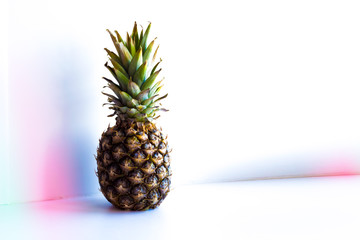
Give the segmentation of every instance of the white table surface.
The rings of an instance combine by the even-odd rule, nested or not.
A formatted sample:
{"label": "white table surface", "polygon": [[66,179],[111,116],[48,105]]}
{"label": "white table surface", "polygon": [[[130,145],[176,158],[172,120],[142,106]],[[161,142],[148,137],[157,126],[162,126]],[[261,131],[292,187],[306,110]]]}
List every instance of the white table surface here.
{"label": "white table surface", "polygon": [[285,239],[289,240],[300,239],[312,240],[333,239],[360,239],[360,176],[345,176],[343,177],[334,177],[270,180],[203,184],[176,187],[158,209],[142,212],[125,212],[114,209],[100,194],[95,196],[22,204],[0,205],[0,239],[126,239],[154,239],[158,240],[167,239]]}

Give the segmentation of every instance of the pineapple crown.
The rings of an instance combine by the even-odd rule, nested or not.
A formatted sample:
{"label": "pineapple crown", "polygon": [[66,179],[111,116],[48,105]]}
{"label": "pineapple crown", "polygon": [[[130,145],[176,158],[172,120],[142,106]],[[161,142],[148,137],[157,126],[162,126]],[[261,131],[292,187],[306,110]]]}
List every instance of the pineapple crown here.
{"label": "pineapple crown", "polygon": [[141,30],[140,35],[138,32],[137,23],[135,22],[131,36],[127,32],[126,40],[121,37],[119,33],[115,30],[116,38],[112,32],[107,29],[116,49],[117,54],[105,48],[112,66],[109,66],[107,61],[105,66],[115,78],[116,82],[104,77],[108,84],[106,87],[110,88],[115,95],[101,92],[108,97],[108,103],[103,104],[108,106],[115,112],[111,116],[117,115],[122,119],[131,119],[142,122],[151,121],[159,117],[155,115],[159,111],[168,111],[159,107],[159,101],[167,97],[167,94],[161,97],[158,94],[163,85],[161,85],[162,80],[156,82],[156,79],[162,69],[156,70],[161,61],[156,62],[156,56],[159,46],[155,50],[154,45],[156,38],[148,45],[147,42],[151,26],[150,22],[145,31]]}

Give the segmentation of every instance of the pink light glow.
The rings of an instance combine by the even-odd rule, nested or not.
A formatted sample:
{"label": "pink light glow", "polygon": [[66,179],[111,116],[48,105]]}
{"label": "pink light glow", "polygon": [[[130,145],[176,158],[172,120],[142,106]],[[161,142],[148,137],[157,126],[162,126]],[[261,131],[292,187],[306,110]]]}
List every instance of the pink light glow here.
{"label": "pink light glow", "polygon": [[68,196],[73,196],[76,194],[77,186],[77,182],[74,176],[74,168],[72,163],[74,162],[73,155],[70,148],[63,139],[59,139],[52,142],[48,147],[45,153],[44,159],[43,168],[41,172],[42,176],[42,182],[41,180],[42,188],[42,199],[49,199],[60,198]]}
{"label": "pink light glow", "polygon": [[343,154],[341,155],[336,155],[327,159],[326,159],[314,169],[314,175],[332,175],[339,176],[354,175],[359,174],[359,166],[357,158],[354,156],[350,156]]}

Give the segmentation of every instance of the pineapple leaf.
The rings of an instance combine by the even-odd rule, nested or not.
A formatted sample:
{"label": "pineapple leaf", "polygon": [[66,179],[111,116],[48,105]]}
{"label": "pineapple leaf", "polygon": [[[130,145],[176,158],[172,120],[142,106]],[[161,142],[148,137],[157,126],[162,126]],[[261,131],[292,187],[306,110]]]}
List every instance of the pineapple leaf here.
{"label": "pineapple leaf", "polygon": [[135,107],[137,108],[136,109],[141,112],[148,107],[144,105],[139,105]]}
{"label": "pineapple leaf", "polygon": [[114,68],[113,68],[109,66],[108,67],[107,61],[104,66],[108,69],[115,78],[117,78],[117,76],[116,76]]}
{"label": "pineapple leaf", "polygon": [[156,70],[156,69],[161,62],[162,61],[160,58],[160,60],[153,68],[150,74],[151,76]]}
{"label": "pineapple leaf", "polygon": [[120,53],[120,49],[116,43],[118,42],[116,38],[111,32],[109,29],[107,29],[108,33],[109,33],[115,47],[118,53],[119,55]]}
{"label": "pineapple leaf", "polygon": [[149,88],[150,88],[156,79],[156,78],[160,72],[161,70],[161,69],[151,75],[147,80],[146,78],[146,81],[142,84],[141,89],[142,90]]}
{"label": "pineapple leaf", "polygon": [[140,34],[139,41],[137,47],[137,49],[140,48],[140,45],[143,38],[143,29],[142,29]]}
{"label": "pineapple leaf", "polygon": [[[120,57],[115,54],[115,53],[111,51],[106,48],[104,48],[107,53],[110,57],[111,58],[118,62],[119,63],[121,63],[121,61]],[[115,44],[118,45],[118,43]]]}
{"label": "pineapple leaf", "polygon": [[133,40],[129,35],[127,32],[127,45],[128,49],[130,52],[132,56],[134,56],[136,52],[135,44]]}
{"label": "pineapple leaf", "polygon": [[155,95],[149,98],[144,101],[141,102],[142,105],[146,105],[146,106],[150,107],[150,105],[153,101],[154,98],[158,96],[159,95]]}
{"label": "pineapple leaf", "polygon": [[130,104],[131,104],[132,107],[135,107],[139,105],[139,103],[136,99],[132,99]]}
{"label": "pineapple leaf", "polygon": [[138,49],[138,48],[137,45],[138,47],[139,37],[137,28],[137,24],[136,21],[135,21],[133,29],[131,36],[131,37],[134,41],[135,48]]}
{"label": "pineapple leaf", "polygon": [[137,36],[137,25],[136,21],[135,21],[133,29],[131,36],[133,38],[136,34]]}
{"label": "pineapple leaf", "polygon": [[144,118],[146,117],[146,114],[142,113],[139,113],[134,116],[135,117],[137,121],[142,122],[144,122]]}
{"label": "pineapple leaf", "polygon": [[152,51],[156,37],[149,45],[144,53],[143,60],[146,61],[150,62],[149,59],[152,52]]}
{"label": "pineapple leaf", "polygon": [[123,91],[121,91],[120,94],[120,99],[123,104],[129,107],[134,107],[136,106],[132,104],[132,100],[133,100],[131,96],[125,92]]}
{"label": "pineapple leaf", "polygon": [[118,105],[123,106],[123,105],[119,99],[114,96],[110,94],[108,94],[104,92],[101,93],[107,96],[108,96],[109,100],[109,102],[113,102]]}
{"label": "pineapple leaf", "polygon": [[142,113],[149,114],[150,114],[158,107],[147,107],[146,109],[142,111]]}
{"label": "pineapple leaf", "polygon": [[[156,60],[156,56],[160,45],[158,45],[154,53],[152,61],[152,65]],[[161,59],[160,60],[161,62]]]}
{"label": "pineapple leaf", "polygon": [[129,107],[123,106],[125,107],[119,107],[119,109],[122,113],[126,113],[128,108]]}
{"label": "pineapple leaf", "polygon": [[114,103],[108,103],[104,105],[111,105],[110,109],[119,110],[121,111],[119,112],[125,113],[126,113],[126,112],[128,108],[127,106],[112,104]]}
{"label": "pineapple leaf", "polygon": [[123,90],[127,89],[128,82],[130,81],[123,73],[116,69],[115,68],[115,73],[117,77],[118,78],[116,78],[120,85]]}
{"label": "pineapple leaf", "polygon": [[145,32],[140,44],[140,48],[141,46],[144,50],[145,51],[147,47],[146,45],[147,43],[147,39],[150,31],[151,25],[151,24],[150,22]]}
{"label": "pineapple leaf", "polygon": [[123,43],[116,43],[119,44],[121,52],[120,53],[120,57],[123,65],[127,70],[129,67],[129,65],[132,59],[132,56],[128,49],[125,47]]}
{"label": "pineapple leaf", "polygon": [[133,78],[134,82],[140,86],[141,86],[144,81],[146,77],[147,64],[146,60],[137,70],[135,73]]}
{"label": "pineapple leaf", "polygon": [[116,61],[111,58],[110,59],[111,63],[113,64],[114,68],[118,70],[122,73],[123,73],[128,79],[129,77],[127,73],[123,67]]}
{"label": "pineapple leaf", "polygon": [[115,30],[115,34],[116,32],[118,42],[120,42],[124,43],[123,39],[122,39],[120,34],[119,34],[117,30]]}
{"label": "pineapple leaf", "polygon": [[102,78],[105,79],[108,83],[110,89],[116,94],[118,98],[120,98],[120,94],[119,93],[121,92],[121,88],[111,80],[104,77]]}
{"label": "pineapple leaf", "polygon": [[120,106],[115,104],[108,104],[106,105],[111,105],[111,107],[109,107],[109,109],[118,110],[122,113],[126,113],[126,112],[128,108],[129,107],[124,106]]}
{"label": "pineapple leaf", "polygon": [[130,95],[134,98],[140,93],[140,89],[138,85],[132,81],[129,81],[127,87],[128,93],[130,93]]}
{"label": "pineapple leaf", "polygon": [[142,63],[143,62],[142,55],[142,48],[140,48],[133,57],[130,63],[128,71],[130,76],[133,76]]}
{"label": "pineapple leaf", "polygon": [[133,117],[135,115],[141,113],[139,111],[134,108],[128,108],[126,114],[127,112],[128,116]]}
{"label": "pineapple leaf", "polygon": [[159,101],[167,97],[169,95],[167,94],[163,95],[165,96],[160,97],[154,101],[154,103]]}
{"label": "pineapple leaf", "polygon": [[148,89],[141,91],[136,97],[136,98],[139,102],[143,102],[144,100],[148,99],[149,95],[150,89]]}
{"label": "pineapple leaf", "polygon": [[164,79],[165,78],[161,78],[163,79],[154,84],[150,91],[149,95],[151,96],[155,94],[157,93],[155,93],[157,89],[161,83]]}
{"label": "pineapple leaf", "polygon": [[156,89],[154,92],[154,94],[160,93],[158,92],[161,90],[164,85],[162,85],[157,88]]}

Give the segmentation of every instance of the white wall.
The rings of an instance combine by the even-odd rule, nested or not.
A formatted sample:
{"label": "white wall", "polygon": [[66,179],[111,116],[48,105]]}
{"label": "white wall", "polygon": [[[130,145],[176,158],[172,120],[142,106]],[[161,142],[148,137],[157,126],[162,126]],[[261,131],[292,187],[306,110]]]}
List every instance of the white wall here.
{"label": "white wall", "polygon": [[[9,162],[8,149],[8,132],[9,128],[8,121],[8,61],[8,55],[7,50],[8,46],[7,37],[0,37],[0,203],[8,201],[7,197],[7,193],[9,185],[8,180],[8,166]],[[7,1],[2,1],[4,2],[0,2],[0,29],[2,29],[2,32],[6,34],[8,30],[8,20]]]}
{"label": "white wall", "polygon": [[[122,33],[131,30],[134,21],[146,26],[148,21],[153,22],[152,37],[158,36],[167,92],[169,96],[164,103],[171,111],[163,115],[159,122],[169,135],[170,144],[174,148],[173,157],[174,183],[183,183],[297,175],[350,174],[360,172],[359,148],[360,136],[358,105],[359,97],[360,32],[359,2],[355,1],[185,1],[178,2],[164,1],[31,1],[17,0],[10,3],[9,14],[9,86],[11,135],[10,148],[11,176],[15,180],[12,201],[52,198],[98,192],[94,173],[95,163],[93,158],[98,138],[110,121],[106,116],[110,112],[100,106],[105,99],[100,93],[104,84],[100,77],[108,74],[102,64],[107,60],[103,47],[111,47],[111,41],[104,29],[117,29]],[[44,165],[59,166],[53,185],[39,189],[47,175]],[[66,152],[64,156],[48,157],[55,144],[55,152]],[[19,146],[28,146],[30,141],[33,147],[23,147],[18,153]],[[57,182],[73,177],[62,185]],[[24,100],[28,105],[24,110]]]}
{"label": "white wall", "polygon": [[172,110],[166,118],[172,142],[176,153],[175,162],[179,174],[186,176],[186,181],[194,180],[198,181],[228,179],[240,179],[294,175],[348,174],[359,172],[360,115],[357,109],[360,101],[359,89],[360,71],[360,31],[359,3],[354,1],[222,1],[209,1],[183,4],[167,8],[167,21],[159,24],[158,28],[169,28],[165,31],[159,30],[163,44],[164,64],[170,93],[169,102]]}

